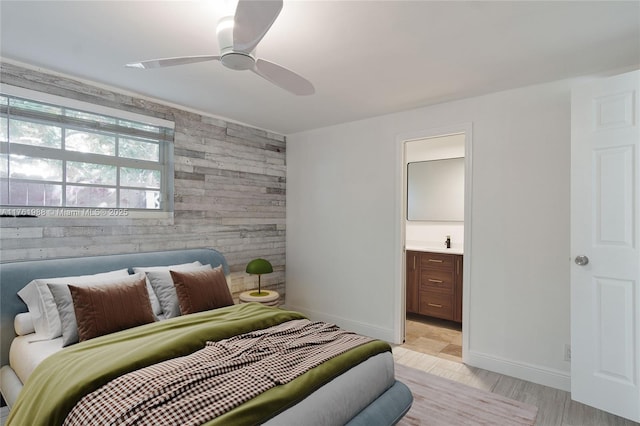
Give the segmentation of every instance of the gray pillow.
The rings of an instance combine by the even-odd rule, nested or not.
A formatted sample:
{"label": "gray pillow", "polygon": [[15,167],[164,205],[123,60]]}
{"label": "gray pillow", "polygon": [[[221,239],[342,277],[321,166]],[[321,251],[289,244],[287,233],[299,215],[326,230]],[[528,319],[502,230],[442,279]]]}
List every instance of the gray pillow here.
{"label": "gray pillow", "polygon": [[[46,283],[53,296],[58,312],[60,319],[62,331],[63,347],[78,343],[79,339],[77,322],[71,293],[67,283]],[[125,278],[112,278],[101,281],[87,281],[86,283],[78,282],[74,283],[75,286],[83,287],[90,286],[101,286],[110,285],[114,283],[133,283],[144,278],[144,274],[140,273],[129,276]]]}
{"label": "gray pillow", "polygon": [[[201,262],[197,261],[181,264],[162,266],[140,267],[132,267],[134,273],[145,273],[151,271],[155,271],[168,270],[168,268],[187,268],[201,266]],[[150,284],[148,277],[146,281],[152,307],[155,316],[161,319],[167,317],[162,314],[162,307],[157,296],[154,291]]]}
{"label": "gray pillow", "polygon": [[[152,287],[158,298],[164,314],[165,318],[173,318],[181,315],[177,293],[170,273],[170,268],[162,270],[147,271],[146,274]],[[211,265],[207,265],[184,267],[171,267],[171,270],[183,272],[186,271],[197,271],[211,269]]]}

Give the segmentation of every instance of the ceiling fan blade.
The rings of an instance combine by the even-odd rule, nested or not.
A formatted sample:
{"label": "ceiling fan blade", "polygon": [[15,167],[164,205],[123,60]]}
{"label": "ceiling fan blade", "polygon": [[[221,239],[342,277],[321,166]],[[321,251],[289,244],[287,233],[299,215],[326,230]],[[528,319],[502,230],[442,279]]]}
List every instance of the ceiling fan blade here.
{"label": "ceiling fan blade", "polygon": [[239,0],[236,10],[234,21],[233,38],[233,50],[248,53],[252,52],[264,36],[278,16],[282,8],[283,4],[283,0]]}
{"label": "ceiling fan blade", "polygon": [[180,65],[216,60],[220,60],[220,56],[204,55],[199,56],[193,56],[179,57],[156,59],[126,64],[125,67],[146,69],[155,68],[159,68]]}
{"label": "ceiling fan blade", "polygon": [[294,72],[274,63],[261,59],[257,59],[253,71],[257,74],[274,84],[296,95],[310,95],[315,93],[314,85],[307,80]]}

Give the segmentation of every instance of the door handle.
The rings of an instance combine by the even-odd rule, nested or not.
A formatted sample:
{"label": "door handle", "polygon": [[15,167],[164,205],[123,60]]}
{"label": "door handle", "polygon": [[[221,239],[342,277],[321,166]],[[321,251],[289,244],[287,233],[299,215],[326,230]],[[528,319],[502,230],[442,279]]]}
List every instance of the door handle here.
{"label": "door handle", "polygon": [[576,264],[582,266],[586,265],[589,263],[589,259],[587,256],[583,255],[578,255],[577,257],[576,255],[575,262]]}

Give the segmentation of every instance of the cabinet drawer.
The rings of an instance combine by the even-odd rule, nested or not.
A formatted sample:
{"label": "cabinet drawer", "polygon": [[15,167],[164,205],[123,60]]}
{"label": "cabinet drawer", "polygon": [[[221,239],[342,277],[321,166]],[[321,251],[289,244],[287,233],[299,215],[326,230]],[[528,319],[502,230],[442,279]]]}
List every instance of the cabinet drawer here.
{"label": "cabinet drawer", "polygon": [[426,315],[451,320],[453,317],[453,296],[451,295],[428,291],[421,291],[419,296],[420,302],[420,313]]}
{"label": "cabinet drawer", "polygon": [[452,271],[440,270],[428,270],[422,269],[420,277],[420,291],[438,291],[453,294],[454,288],[454,275]]}
{"label": "cabinet drawer", "polygon": [[433,268],[446,269],[453,270],[454,266],[454,255],[426,252],[420,256],[420,264],[421,268]]}

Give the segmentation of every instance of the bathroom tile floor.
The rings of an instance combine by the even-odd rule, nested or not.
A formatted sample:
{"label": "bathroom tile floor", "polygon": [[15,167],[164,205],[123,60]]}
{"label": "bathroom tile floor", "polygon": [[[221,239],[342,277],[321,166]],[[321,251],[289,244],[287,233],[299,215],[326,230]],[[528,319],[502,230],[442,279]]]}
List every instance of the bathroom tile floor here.
{"label": "bathroom tile floor", "polygon": [[462,331],[461,324],[454,322],[413,314],[407,314],[406,323],[405,342],[402,347],[419,352],[446,359],[451,361],[462,362]]}

